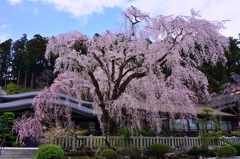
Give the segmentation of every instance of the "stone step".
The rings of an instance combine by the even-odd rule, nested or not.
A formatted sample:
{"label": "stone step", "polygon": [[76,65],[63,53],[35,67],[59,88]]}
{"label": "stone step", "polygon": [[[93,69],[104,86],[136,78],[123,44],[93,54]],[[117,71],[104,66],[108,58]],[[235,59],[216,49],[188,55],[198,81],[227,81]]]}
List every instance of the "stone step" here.
{"label": "stone step", "polygon": [[1,152],[0,159],[34,159],[34,156],[38,148],[26,148],[10,147],[4,147]]}

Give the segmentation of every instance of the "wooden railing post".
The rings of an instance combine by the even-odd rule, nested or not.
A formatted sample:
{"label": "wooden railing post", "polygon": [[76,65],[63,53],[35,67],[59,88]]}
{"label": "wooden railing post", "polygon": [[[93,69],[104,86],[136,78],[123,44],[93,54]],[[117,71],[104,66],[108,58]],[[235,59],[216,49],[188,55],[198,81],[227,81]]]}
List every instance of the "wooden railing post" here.
{"label": "wooden railing post", "polygon": [[89,143],[90,141],[89,145],[90,143],[90,148],[94,147],[93,146],[93,135],[88,136],[90,137]]}
{"label": "wooden railing post", "polygon": [[75,148],[76,142],[76,138],[77,137],[73,136],[72,141],[72,150],[75,151],[76,151],[76,146]]}
{"label": "wooden railing post", "polygon": [[174,137],[172,135],[170,138],[171,140],[171,144],[173,145],[169,145],[174,148],[175,147],[174,142]]}

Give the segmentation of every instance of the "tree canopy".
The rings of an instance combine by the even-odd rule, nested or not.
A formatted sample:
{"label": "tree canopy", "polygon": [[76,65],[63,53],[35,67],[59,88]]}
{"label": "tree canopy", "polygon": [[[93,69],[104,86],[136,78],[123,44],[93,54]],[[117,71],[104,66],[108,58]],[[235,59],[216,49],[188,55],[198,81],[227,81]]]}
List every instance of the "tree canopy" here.
{"label": "tree canopy", "polygon": [[[55,73],[60,73],[50,88],[56,91],[62,92],[76,96],[81,100],[82,94],[89,94],[93,102],[93,107],[98,116],[104,130],[108,133],[112,133],[115,126],[126,124],[130,129],[140,128],[144,119],[148,123],[157,131],[161,131],[160,117],[167,114],[174,118],[177,113],[180,117],[184,117],[189,114],[194,115],[193,104],[206,101],[209,95],[207,90],[208,82],[206,76],[196,68],[201,65],[206,61],[211,61],[213,65],[218,62],[225,63],[224,48],[227,48],[228,42],[227,38],[219,33],[224,27],[225,21],[209,21],[202,18],[197,11],[191,10],[191,16],[166,16],[160,15],[153,18],[148,14],[141,11],[134,7],[129,7],[123,14],[125,21],[122,28],[117,31],[107,31],[90,38],[77,31],[69,32],[49,39],[46,54],[47,59],[53,54],[58,56],[55,66]],[[76,48],[80,44],[87,47]]]}
{"label": "tree canopy", "polygon": [[[157,132],[161,131],[161,118],[166,116],[183,118],[195,116],[194,104],[206,102],[209,98],[208,87],[208,81],[205,75],[198,68],[205,62],[210,62],[214,65],[218,63],[226,64],[226,59],[224,55],[224,49],[228,47],[228,39],[219,33],[224,27],[225,21],[211,21],[201,18],[198,12],[191,10],[191,16],[165,16],[161,15],[153,17],[134,7],[129,7],[123,14],[124,22],[118,30],[109,30],[100,34],[96,34],[91,38],[84,35],[78,31],[74,31],[53,37],[48,40],[45,57],[50,60],[55,57],[54,73],[58,74],[50,88],[50,92],[62,92],[76,97],[80,100],[84,98],[92,102],[93,109],[98,118],[104,133],[113,134],[117,126],[125,125],[131,130],[139,129],[142,125],[149,124],[150,128]],[[19,133],[21,139],[25,135]],[[36,107],[42,104],[35,104]]]}

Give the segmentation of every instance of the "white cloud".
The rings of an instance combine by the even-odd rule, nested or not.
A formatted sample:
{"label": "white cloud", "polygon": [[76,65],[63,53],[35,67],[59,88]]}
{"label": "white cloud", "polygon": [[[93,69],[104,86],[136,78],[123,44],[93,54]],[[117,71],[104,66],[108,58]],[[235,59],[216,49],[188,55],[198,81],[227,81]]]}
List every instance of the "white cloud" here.
{"label": "white cloud", "polygon": [[9,35],[9,34],[5,32],[1,32],[0,35],[0,43],[6,41],[8,39]]}
{"label": "white cloud", "polygon": [[128,1],[126,0],[87,0],[48,0],[42,0],[45,2],[51,4],[53,4],[57,10],[63,11],[71,13],[72,16],[75,17],[87,16],[90,15],[95,12],[97,13],[101,13],[105,10],[103,9],[106,8],[120,7],[125,3]]}
{"label": "white cloud", "polygon": [[193,9],[200,12],[203,18],[210,20],[219,20],[217,21],[228,19],[233,20],[226,24],[227,29],[223,33],[224,35],[229,36],[237,37],[240,30],[238,29],[240,25],[240,21],[238,17],[240,14],[240,10],[238,9],[240,5],[240,1],[233,2],[228,0],[168,0],[148,0],[150,1],[142,0],[92,0],[42,0],[45,2],[54,5],[57,10],[62,11],[68,12],[74,17],[81,17],[90,15],[95,12],[96,13],[100,13],[104,12],[104,8],[111,8],[118,7],[124,10],[131,5],[136,7],[146,12],[148,12],[152,15],[160,15],[158,14],[167,15],[172,15],[170,14],[179,15],[190,15],[190,10]]}
{"label": "white cloud", "polygon": [[[203,18],[210,20],[219,20],[217,21],[228,19],[233,20],[226,24],[227,29],[223,33],[224,35],[229,36],[238,37],[238,33],[240,32],[239,25],[240,27],[240,21],[238,17],[240,14],[239,5],[240,7],[240,1],[238,0],[233,1],[225,0],[147,0],[149,1],[143,0],[41,0],[44,2],[47,4],[53,5],[57,10],[70,13],[72,17],[79,19],[83,21],[82,19],[86,20],[88,16],[94,13],[104,13],[104,8],[112,8],[116,7],[124,10],[131,5],[137,7],[143,11],[148,12],[152,15],[160,15],[158,14],[167,15],[172,15],[170,14],[179,15],[190,15],[190,10],[193,9],[200,12]],[[20,3],[22,0],[7,0],[12,4]],[[40,0],[27,0],[35,2],[40,1]],[[38,12],[35,8],[34,11],[36,15]]]}
{"label": "white cloud", "polygon": [[39,14],[39,10],[36,8],[34,8],[34,14],[37,15]]}
{"label": "white cloud", "polygon": [[193,9],[197,11],[200,11],[202,18],[209,20],[219,20],[217,21],[226,20],[226,19],[231,20],[231,21],[227,23],[226,24],[227,29],[222,32],[224,35],[229,36],[233,36],[234,38],[238,38],[238,33],[240,33],[240,21],[239,17],[240,13],[239,7],[240,5],[240,1],[218,0],[163,0],[152,0],[147,2],[147,4],[145,0],[133,0],[133,1],[126,3],[124,7],[127,8],[127,7],[132,5],[146,12],[152,13],[150,14],[153,15],[172,15],[170,14],[179,15],[190,15],[190,10]]}
{"label": "white cloud", "polygon": [[11,26],[8,24],[4,24],[0,26],[0,30],[3,30]]}
{"label": "white cloud", "polygon": [[12,5],[16,5],[16,4],[21,2],[21,0],[6,0]]}

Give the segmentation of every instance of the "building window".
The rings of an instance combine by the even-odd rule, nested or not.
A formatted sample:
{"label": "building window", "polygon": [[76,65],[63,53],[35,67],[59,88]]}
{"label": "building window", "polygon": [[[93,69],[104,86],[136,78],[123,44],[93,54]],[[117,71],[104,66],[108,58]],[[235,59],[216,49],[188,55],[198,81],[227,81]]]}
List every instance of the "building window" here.
{"label": "building window", "polygon": [[196,120],[189,119],[188,122],[189,120],[189,127],[190,131],[198,131],[198,125]]}
{"label": "building window", "polygon": [[89,130],[95,130],[95,122],[89,122]]}
{"label": "building window", "polygon": [[174,129],[178,130],[181,130],[188,131],[189,129],[188,121],[185,119],[178,119],[174,120],[170,120],[169,127],[171,131],[176,130]]}

